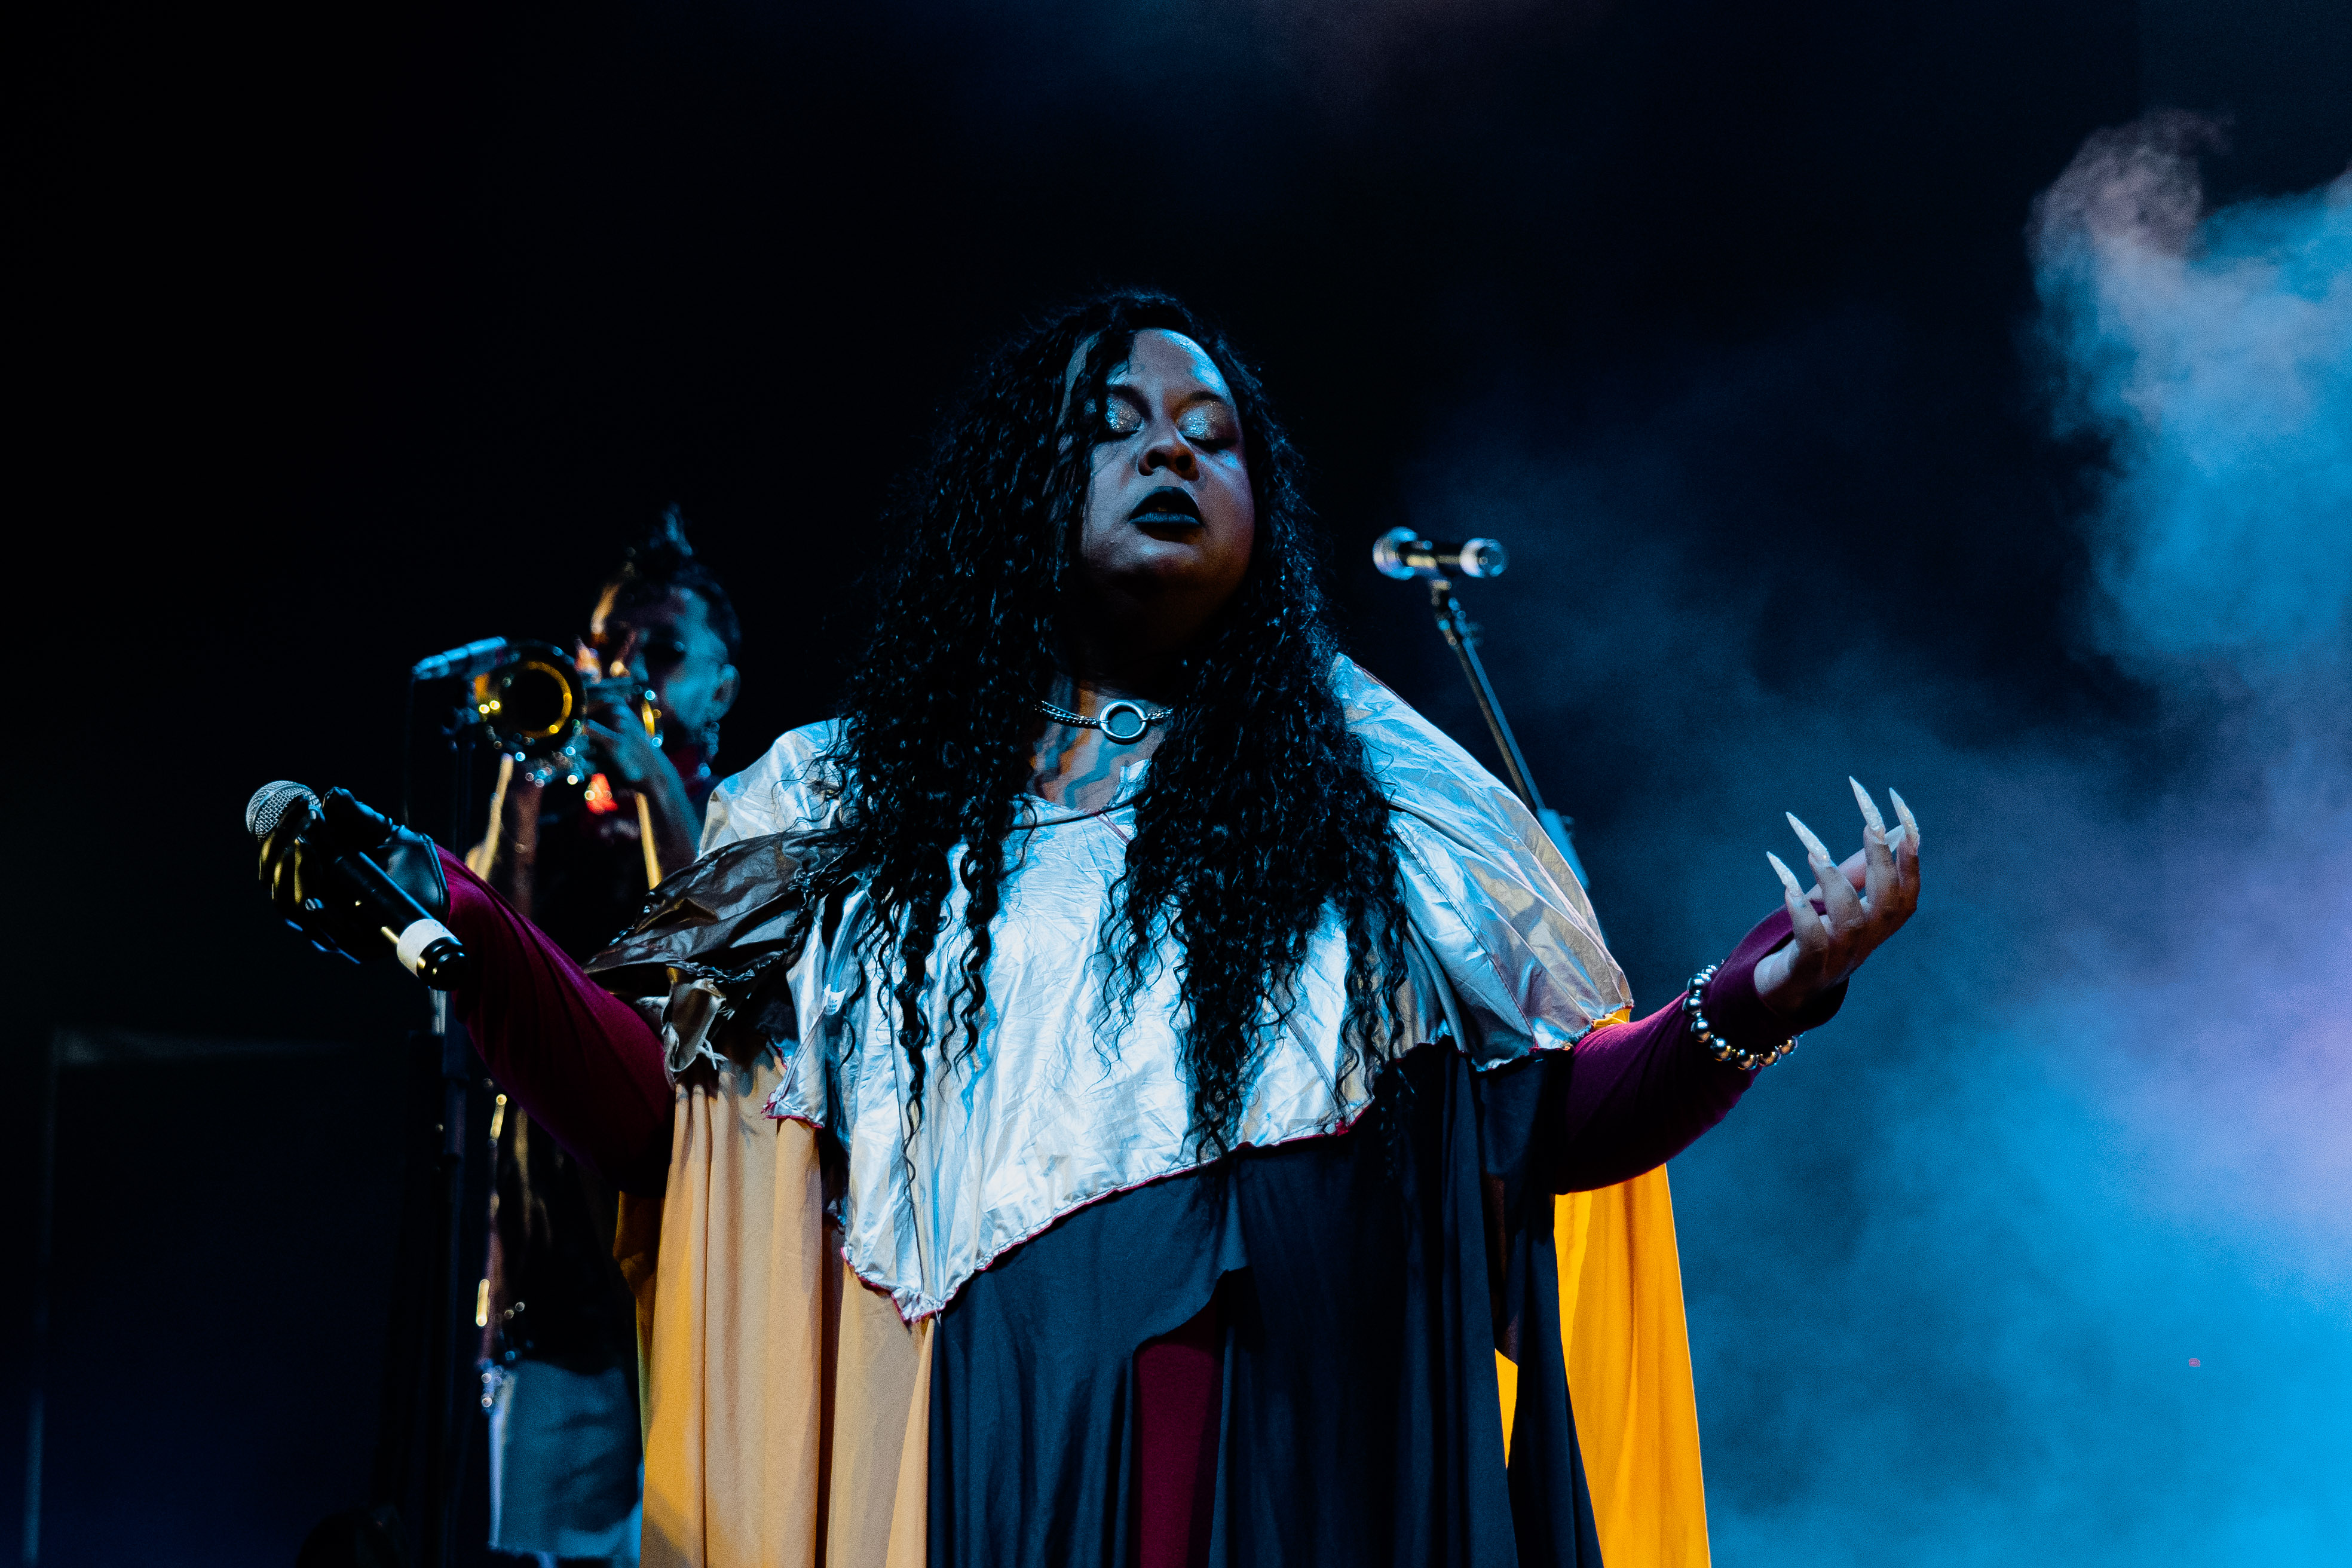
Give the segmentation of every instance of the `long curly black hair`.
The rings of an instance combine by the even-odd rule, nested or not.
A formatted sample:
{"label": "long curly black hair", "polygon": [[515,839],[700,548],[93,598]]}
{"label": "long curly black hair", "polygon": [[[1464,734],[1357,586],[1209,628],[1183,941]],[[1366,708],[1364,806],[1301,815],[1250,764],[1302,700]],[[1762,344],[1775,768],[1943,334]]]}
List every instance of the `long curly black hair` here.
{"label": "long curly black hair", "polygon": [[[1218,331],[1171,297],[1129,289],[1088,300],[1020,334],[992,357],[936,443],[930,463],[901,508],[907,536],[869,646],[846,686],[843,730],[829,760],[847,792],[826,855],[808,877],[811,911],[863,882],[878,919],[874,953],[910,1070],[910,1118],[919,1124],[929,1055],[971,1052],[977,1041],[1016,799],[1030,784],[1040,720],[1034,702],[1051,689],[1065,645],[1063,620],[1095,446],[1105,437],[1105,385],[1140,329],[1166,328],[1199,342],[1223,371],[1239,411],[1257,518],[1254,554],[1242,584],[1184,661],[1184,689],[1136,804],[1137,828],[1104,913],[1102,942],[1126,1018],[1169,937],[1175,939],[1193,1142],[1207,1154],[1229,1150],[1261,1058],[1289,1010],[1293,983],[1328,910],[1344,923],[1349,951],[1343,1068],[1376,1074],[1389,1058],[1405,927],[1388,808],[1332,688],[1335,652],[1301,491],[1301,464],[1252,370]],[[952,872],[967,891],[965,951],[949,995],[954,1038],[933,1042],[922,1003]]]}

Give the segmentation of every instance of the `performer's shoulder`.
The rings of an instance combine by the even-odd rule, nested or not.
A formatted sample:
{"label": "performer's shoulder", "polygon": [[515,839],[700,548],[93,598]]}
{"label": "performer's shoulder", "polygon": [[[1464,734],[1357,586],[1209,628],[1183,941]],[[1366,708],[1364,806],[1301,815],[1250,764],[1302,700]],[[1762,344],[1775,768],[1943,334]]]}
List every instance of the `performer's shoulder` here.
{"label": "performer's shoulder", "polygon": [[777,738],[757,762],[723,780],[712,792],[707,813],[702,849],[706,852],[734,840],[814,826],[830,814],[841,790],[837,771],[829,760],[840,736],[841,721],[829,719],[787,731]]}
{"label": "performer's shoulder", "polygon": [[1401,791],[1430,786],[1448,778],[1483,789],[1500,786],[1498,781],[1467,752],[1376,677],[1343,654],[1333,665],[1333,689],[1340,701],[1349,728],[1364,744],[1374,769],[1393,801]]}

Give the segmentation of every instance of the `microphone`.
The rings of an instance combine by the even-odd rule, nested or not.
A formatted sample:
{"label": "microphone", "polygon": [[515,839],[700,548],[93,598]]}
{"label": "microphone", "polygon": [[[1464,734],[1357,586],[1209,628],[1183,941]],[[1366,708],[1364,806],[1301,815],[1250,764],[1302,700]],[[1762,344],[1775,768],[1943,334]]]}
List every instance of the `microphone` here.
{"label": "microphone", "polygon": [[[304,864],[324,864],[328,894],[357,922],[380,931],[402,965],[433,989],[449,991],[472,981],[476,965],[456,936],[370,856],[358,850],[334,851],[331,841],[311,844]],[[324,805],[309,788],[293,781],[276,781],[257,790],[247,806],[246,826],[257,840],[264,840],[299,812],[307,822],[324,821],[331,837],[364,838],[373,833],[378,843],[398,836],[398,828],[341,791],[331,792]],[[330,903],[314,893],[304,903],[326,914]]]}
{"label": "microphone", "polygon": [[1509,561],[1502,543],[1490,538],[1475,538],[1457,542],[1434,542],[1420,537],[1412,529],[1399,527],[1380,537],[1373,544],[1372,562],[1381,574],[1396,580],[1441,579],[1457,575],[1475,578],[1492,578],[1504,574]]}
{"label": "microphone", "polygon": [[494,668],[505,662],[515,645],[506,637],[488,637],[416,661],[411,671],[411,680],[421,683],[452,678],[468,679]]}

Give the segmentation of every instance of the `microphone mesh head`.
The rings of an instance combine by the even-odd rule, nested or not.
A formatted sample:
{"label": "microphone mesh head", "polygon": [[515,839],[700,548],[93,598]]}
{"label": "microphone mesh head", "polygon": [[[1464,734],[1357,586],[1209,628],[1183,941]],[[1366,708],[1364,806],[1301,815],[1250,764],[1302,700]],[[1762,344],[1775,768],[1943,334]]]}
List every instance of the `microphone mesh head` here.
{"label": "microphone mesh head", "polygon": [[319,805],[317,798],[308,787],[297,782],[280,780],[265,784],[252,796],[246,812],[246,826],[256,839],[264,838],[276,828],[290,808],[299,801],[315,813]]}
{"label": "microphone mesh head", "polygon": [[1417,574],[1414,569],[1403,562],[1402,551],[1423,542],[1412,528],[1400,527],[1391,530],[1375,541],[1372,550],[1372,563],[1381,574],[1394,580],[1412,581]]}
{"label": "microphone mesh head", "polygon": [[1486,538],[1475,538],[1464,542],[1460,552],[1461,570],[1465,575],[1476,578],[1494,578],[1504,574],[1508,565],[1508,554],[1499,542]]}

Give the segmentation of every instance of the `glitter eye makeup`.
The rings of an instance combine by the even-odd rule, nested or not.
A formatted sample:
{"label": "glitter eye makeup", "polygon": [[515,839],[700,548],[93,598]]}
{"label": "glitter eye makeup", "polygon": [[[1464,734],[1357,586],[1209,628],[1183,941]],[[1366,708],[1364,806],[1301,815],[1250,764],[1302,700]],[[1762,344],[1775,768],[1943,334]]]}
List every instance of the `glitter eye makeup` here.
{"label": "glitter eye makeup", "polygon": [[1180,433],[1189,441],[1220,446],[1229,444],[1233,438],[1223,409],[1214,406],[1203,406],[1187,414],[1180,427]]}

